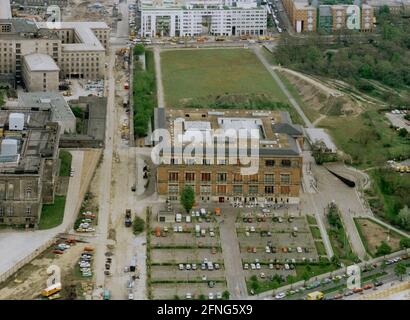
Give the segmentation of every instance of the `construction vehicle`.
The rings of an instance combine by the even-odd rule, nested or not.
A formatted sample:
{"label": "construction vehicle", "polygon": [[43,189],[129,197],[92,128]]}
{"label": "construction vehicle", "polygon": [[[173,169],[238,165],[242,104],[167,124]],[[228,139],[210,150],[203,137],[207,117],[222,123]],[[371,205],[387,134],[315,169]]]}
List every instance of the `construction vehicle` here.
{"label": "construction vehicle", "polygon": [[307,300],[322,300],[324,299],[324,295],[323,292],[317,291],[313,292],[312,292],[308,294],[307,295]]}
{"label": "construction vehicle", "polygon": [[130,209],[126,209],[125,218],[125,227],[130,227],[132,224],[131,214],[131,210]]}
{"label": "construction vehicle", "polygon": [[49,297],[61,291],[62,285],[61,287],[61,283],[57,283],[48,287],[41,292],[41,295],[44,297]]}

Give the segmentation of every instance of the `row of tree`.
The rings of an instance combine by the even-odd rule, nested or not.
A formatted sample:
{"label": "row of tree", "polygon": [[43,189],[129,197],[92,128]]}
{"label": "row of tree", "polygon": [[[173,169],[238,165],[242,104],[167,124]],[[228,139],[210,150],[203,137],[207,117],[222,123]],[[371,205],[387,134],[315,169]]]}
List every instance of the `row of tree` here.
{"label": "row of tree", "polygon": [[301,39],[287,36],[283,38],[275,53],[275,59],[282,65],[309,73],[343,80],[352,83],[362,90],[371,91],[376,88],[370,80],[377,80],[385,85],[395,89],[405,88],[410,85],[410,19],[406,19],[383,12],[378,16],[379,28],[379,34],[362,34],[346,31],[334,35],[333,39],[316,35]]}

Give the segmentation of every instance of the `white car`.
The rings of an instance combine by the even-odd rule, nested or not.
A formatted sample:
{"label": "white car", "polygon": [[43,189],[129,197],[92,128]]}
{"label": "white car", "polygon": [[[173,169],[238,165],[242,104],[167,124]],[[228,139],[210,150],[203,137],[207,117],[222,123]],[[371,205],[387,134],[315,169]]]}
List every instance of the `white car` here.
{"label": "white car", "polygon": [[303,252],[301,247],[297,247],[297,251],[298,253],[302,253]]}
{"label": "white car", "polygon": [[220,292],[216,293],[216,298],[220,300],[221,298],[222,300],[222,294],[223,293]]}
{"label": "white car", "polygon": [[286,264],[284,265],[285,269],[285,270],[289,270],[290,268],[288,264]]}
{"label": "white car", "polygon": [[256,265],[253,263],[251,263],[251,269],[254,270],[256,269]]}
{"label": "white car", "polygon": [[208,295],[209,300],[213,300],[214,298],[214,294],[210,292]]}
{"label": "white car", "polygon": [[245,269],[243,270],[248,270],[249,268],[249,264],[245,263],[243,267]]}
{"label": "white car", "polygon": [[128,300],[134,300],[134,296],[133,293],[129,293],[128,296]]}
{"label": "white car", "polygon": [[192,299],[192,294],[190,293],[186,293],[186,299]]}
{"label": "white car", "polygon": [[260,263],[256,263],[256,269],[259,270],[261,269],[261,267]]}
{"label": "white car", "polygon": [[184,265],[183,264],[179,264],[179,270],[184,270]]}
{"label": "white car", "polygon": [[191,265],[190,264],[186,264],[186,270],[191,270]]}
{"label": "white car", "polygon": [[266,246],[265,251],[267,253],[271,253],[271,250],[269,246]]}
{"label": "white car", "polygon": [[279,293],[275,296],[275,299],[281,299],[285,297],[287,295],[283,292]]}

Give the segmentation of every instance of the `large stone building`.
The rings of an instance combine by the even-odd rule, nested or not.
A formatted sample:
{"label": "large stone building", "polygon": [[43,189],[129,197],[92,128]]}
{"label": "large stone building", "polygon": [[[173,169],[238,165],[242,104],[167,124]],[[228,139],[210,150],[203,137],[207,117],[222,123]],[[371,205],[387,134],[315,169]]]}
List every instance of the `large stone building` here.
{"label": "large stone building", "polygon": [[372,7],[366,4],[361,4],[357,1],[354,2],[357,4],[345,4],[321,5],[320,1],[308,0],[283,0],[283,4],[292,25],[296,32],[314,32],[320,30],[327,32],[333,32],[341,30],[357,30],[363,32],[373,31],[374,25],[373,21],[374,17],[374,11]]}
{"label": "large stone building", "polygon": [[[293,125],[287,112],[273,111],[216,110],[210,111],[176,110],[156,110],[155,125],[159,128],[170,130],[171,144],[161,150],[157,170],[157,193],[171,201],[178,200],[182,189],[188,185],[193,187],[198,201],[233,202],[259,202],[298,203],[302,174],[302,157],[303,135],[301,126]],[[220,133],[218,130],[232,129],[240,135],[253,129],[258,132],[260,138],[255,141],[249,140],[249,148],[237,140],[238,146],[234,150],[245,151],[250,157],[250,161],[257,171],[245,173],[241,170],[248,166],[239,158],[230,158],[230,150],[226,151],[226,140],[222,139],[222,144],[211,145],[209,149],[202,153],[182,157],[176,152],[179,143],[183,150],[188,147],[192,137],[199,133],[203,135],[210,135],[210,141],[215,141]],[[205,151],[206,145],[200,143],[195,145]],[[161,144],[157,144],[155,148],[159,148]]]}
{"label": "large stone building", "polygon": [[41,91],[48,92],[53,91],[55,92],[59,90],[59,72],[60,70],[56,63],[49,55],[37,53],[34,53],[23,56],[22,73],[22,77],[27,90],[30,91]]}
{"label": "large stone building", "polygon": [[23,84],[23,70],[24,56],[32,54],[41,54],[50,56],[59,68],[59,78],[81,78],[94,80],[104,78],[105,70],[105,52],[108,45],[110,29],[104,22],[87,22],[37,23],[30,20],[14,18],[0,20],[0,72],[3,79],[15,79],[17,84]]}
{"label": "large stone building", "polygon": [[169,1],[163,0],[158,1],[154,0],[146,0],[141,2],[141,35],[145,37],[166,36],[192,36],[209,35],[222,36],[255,35],[265,35],[267,27],[267,13],[264,7],[258,6],[257,1],[253,0],[173,0]]}
{"label": "large stone building", "polygon": [[4,109],[0,110],[0,144],[1,148],[0,155],[0,225],[16,225],[30,227],[36,227],[40,218],[43,204],[54,202],[55,181],[58,165],[59,124],[55,122],[50,122],[50,111],[36,111],[17,108],[11,110]]}
{"label": "large stone building", "polygon": [[410,14],[410,0],[364,0],[364,2],[372,7],[377,11],[380,10],[381,7],[386,6],[389,8],[390,13],[409,16]]}

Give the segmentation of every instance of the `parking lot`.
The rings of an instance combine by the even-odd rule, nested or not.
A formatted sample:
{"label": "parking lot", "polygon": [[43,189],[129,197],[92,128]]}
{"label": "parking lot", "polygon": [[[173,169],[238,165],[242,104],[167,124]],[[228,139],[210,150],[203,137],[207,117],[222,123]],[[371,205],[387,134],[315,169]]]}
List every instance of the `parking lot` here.
{"label": "parking lot", "polygon": [[193,210],[189,215],[177,209],[153,212],[150,219],[149,243],[150,247],[149,261],[151,277],[150,282],[151,294],[153,299],[175,299],[176,297],[184,299],[220,299],[226,288],[225,271],[221,247],[218,222],[213,211],[208,211],[204,209]]}
{"label": "parking lot", "polygon": [[281,276],[282,280],[290,276],[296,276],[297,263],[318,262],[319,257],[315,245],[314,240],[305,217],[285,213],[280,216],[273,212],[263,212],[260,210],[249,211],[245,210],[239,213],[236,223],[236,228],[239,244],[242,262],[246,280],[249,281],[252,276],[256,276],[260,280],[270,280],[275,275]]}

